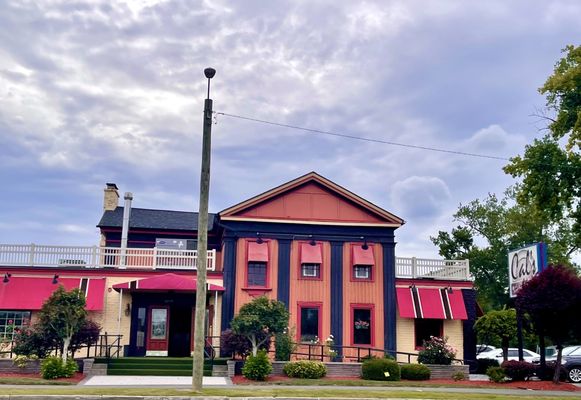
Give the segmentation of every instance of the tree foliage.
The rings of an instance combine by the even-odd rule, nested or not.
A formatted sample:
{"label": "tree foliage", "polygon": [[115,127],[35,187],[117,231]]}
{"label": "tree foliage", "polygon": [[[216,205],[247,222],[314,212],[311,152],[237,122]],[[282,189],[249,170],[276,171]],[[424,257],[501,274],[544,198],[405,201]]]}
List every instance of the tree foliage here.
{"label": "tree foliage", "polygon": [[503,357],[505,361],[508,359],[508,349],[510,340],[516,336],[517,332],[517,328],[516,313],[515,309],[502,309],[504,310],[491,311],[480,317],[475,323],[474,328],[478,337],[485,343],[500,342],[503,350]]}
{"label": "tree foliage", "polygon": [[74,289],[69,292],[66,291],[63,286],[59,286],[43,305],[40,311],[38,324],[40,330],[45,332],[50,335],[54,335],[62,344],[62,355],[63,361],[66,361],[73,336],[79,331],[84,324],[87,314],[85,307],[86,303],[83,293],[78,289]]}
{"label": "tree foliage", "polygon": [[581,322],[578,316],[581,305],[581,279],[572,268],[561,266],[551,266],[524,283],[517,294],[517,306],[528,315],[536,332],[551,339],[558,349],[556,372],[553,381],[558,384],[562,345],[568,340],[574,337],[581,337]]}
{"label": "tree foliage", "polygon": [[250,341],[252,345],[252,354],[256,356],[260,345],[271,339],[273,335],[284,331],[288,326],[289,313],[284,303],[276,300],[270,300],[265,296],[261,296],[248,303],[244,304],[240,309],[239,313],[233,319],[231,323],[232,330],[236,333],[246,336]]}

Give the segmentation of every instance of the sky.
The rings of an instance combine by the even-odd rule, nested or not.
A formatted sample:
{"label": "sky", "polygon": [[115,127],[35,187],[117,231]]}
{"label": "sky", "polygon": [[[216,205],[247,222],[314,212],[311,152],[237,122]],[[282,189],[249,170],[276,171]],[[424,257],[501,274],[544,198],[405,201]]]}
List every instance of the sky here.
{"label": "sky", "polygon": [[[544,123],[532,115],[545,107],[545,98],[538,92],[567,44],[579,45],[581,34],[581,2],[516,0],[462,1],[271,1],[117,0],[113,2],[70,0],[3,0],[0,11],[0,244],[95,245],[100,239],[96,225],[101,216],[105,182],[115,182],[122,192],[133,192],[133,207],[197,211],[201,155],[202,112],[207,83],[202,71],[208,66],[218,70],[210,88],[215,111],[365,138],[508,158],[522,153],[525,145],[541,135]],[[324,135],[247,121],[217,114],[213,124],[210,211],[216,212],[313,170],[404,219],[407,223],[396,231],[397,256],[438,257],[429,237],[458,225],[452,218],[459,205],[492,193],[500,194],[515,181],[501,171],[505,161],[421,150]]]}

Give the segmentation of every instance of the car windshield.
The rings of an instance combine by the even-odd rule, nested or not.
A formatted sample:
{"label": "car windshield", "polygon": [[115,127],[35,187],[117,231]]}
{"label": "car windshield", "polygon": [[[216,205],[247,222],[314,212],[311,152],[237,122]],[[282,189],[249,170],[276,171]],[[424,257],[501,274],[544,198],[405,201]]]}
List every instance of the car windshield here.
{"label": "car windshield", "polygon": [[568,346],[570,347],[566,347],[562,350],[562,354],[563,356],[572,355],[581,355],[581,352],[577,350],[581,350],[581,346]]}

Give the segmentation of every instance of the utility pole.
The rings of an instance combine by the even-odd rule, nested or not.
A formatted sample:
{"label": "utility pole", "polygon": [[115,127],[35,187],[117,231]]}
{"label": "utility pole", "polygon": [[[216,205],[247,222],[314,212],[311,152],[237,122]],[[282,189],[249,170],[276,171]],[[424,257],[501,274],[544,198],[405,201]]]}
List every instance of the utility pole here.
{"label": "utility pole", "polygon": [[199,203],[198,230],[197,263],[197,274],[196,297],[194,343],[193,366],[192,387],[195,392],[201,392],[202,388],[204,359],[205,335],[206,290],[207,262],[207,252],[209,188],[210,184],[211,135],[212,119],[212,101],[210,98],[210,79],[213,78],[216,72],[213,68],[205,68],[204,73],[208,80],[207,97],[204,105],[202,158]]}

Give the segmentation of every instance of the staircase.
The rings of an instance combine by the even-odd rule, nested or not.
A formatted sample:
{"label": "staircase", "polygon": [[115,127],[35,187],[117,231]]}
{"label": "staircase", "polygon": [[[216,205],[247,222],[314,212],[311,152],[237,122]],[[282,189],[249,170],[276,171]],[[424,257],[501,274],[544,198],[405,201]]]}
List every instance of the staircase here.
{"label": "staircase", "polygon": [[[108,360],[104,358],[95,360],[95,364],[107,364],[107,375],[121,375],[126,376],[130,375],[149,376],[192,376],[193,358],[148,357],[123,357]],[[220,359],[204,360],[203,376],[221,376],[226,365],[226,360]]]}

